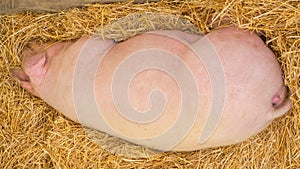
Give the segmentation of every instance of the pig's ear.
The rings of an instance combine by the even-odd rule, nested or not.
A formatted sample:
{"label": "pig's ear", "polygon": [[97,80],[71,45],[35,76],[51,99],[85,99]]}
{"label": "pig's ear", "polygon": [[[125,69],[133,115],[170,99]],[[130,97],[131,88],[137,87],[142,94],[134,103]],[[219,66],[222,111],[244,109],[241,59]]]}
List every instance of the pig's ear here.
{"label": "pig's ear", "polygon": [[33,54],[33,52],[27,49],[23,52],[23,56],[24,64],[25,65],[29,67],[35,66],[44,67],[47,62],[47,54],[46,52],[42,52],[37,54]]}
{"label": "pig's ear", "polygon": [[38,93],[36,92],[35,91],[32,86],[30,82],[30,79],[28,75],[20,68],[11,68],[10,71],[11,76],[15,79],[19,81],[20,81],[20,85],[25,89],[34,95],[39,97]]}
{"label": "pig's ear", "polygon": [[20,68],[10,68],[10,73],[13,78],[21,82],[28,82],[29,84],[30,80],[30,79],[28,75]]}

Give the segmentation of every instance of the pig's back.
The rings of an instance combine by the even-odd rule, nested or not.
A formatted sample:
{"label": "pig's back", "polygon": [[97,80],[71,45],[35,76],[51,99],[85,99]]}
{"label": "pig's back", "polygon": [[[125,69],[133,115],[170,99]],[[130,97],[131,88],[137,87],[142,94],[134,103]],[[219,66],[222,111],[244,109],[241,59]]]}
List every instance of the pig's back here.
{"label": "pig's back", "polygon": [[[144,34],[137,36],[116,45],[107,53],[99,65],[95,85],[96,100],[99,112],[112,129],[117,133],[126,138],[152,138],[157,137],[166,132],[173,127],[181,112],[187,114],[196,106],[199,112],[196,112],[200,118],[190,118],[194,121],[187,122],[192,128],[194,122],[199,125],[193,127],[193,130],[200,130],[206,118],[205,112],[209,109],[210,89],[209,77],[205,68],[199,59],[190,48],[189,44],[198,40],[202,36],[198,36],[176,31],[159,31]],[[181,99],[185,97],[191,98],[198,97],[194,99],[188,100],[188,105]],[[171,138],[164,141],[170,143],[176,138]],[[134,143],[145,145],[142,141]],[[104,131],[113,135],[110,131]],[[152,93],[155,89],[157,91]]]}

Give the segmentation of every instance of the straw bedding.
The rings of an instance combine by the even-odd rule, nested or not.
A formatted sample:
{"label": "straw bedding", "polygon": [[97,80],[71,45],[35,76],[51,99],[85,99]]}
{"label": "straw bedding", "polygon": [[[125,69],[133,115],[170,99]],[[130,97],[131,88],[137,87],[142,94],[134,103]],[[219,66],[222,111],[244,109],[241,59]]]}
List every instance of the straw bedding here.
{"label": "straw bedding", "polygon": [[[300,107],[299,102],[300,70],[300,3],[296,0],[281,1],[273,0],[248,0],[226,1],[220,0],[212,2],[208,0],[180,1],[175,0],[166,2],[135,4],[130,2],[100,5],[88,5],[83,8],[77,8],[55,13],[1,15],[0,20],[0,126],[0,168],[300,168]],[[293,106],[289,113],[275,120],[266,130],[244,142],[230,146],[214,148],[191,152],[169,152],[150,155],[146,158],[130,158],[125,154],[133,155],[137,153],[147,154],[143,148],[125,143],[101,133],[95,133],[101,144],[96,143],[90,140],[82,126],[71,121],[39,99],[20,88],[19,84],[10,77],[8,68],[21,65],[21,52],[27,42],[34,40],[43,43],[78,39],[84,34],[97,34],[120,41],[136,34],[155,29],[176,29],[196,33],[200,31],[207,33],[212,29],[209,20],[216,21],[226,15],[234,23],[243,28],[259,31],[265,34],[267,45],[273,50],[281,65],[284,75],[285,83],[289,88]],[[118,147],[122,148],[121,155],[114,155],[104,149],[103,146]],[[159,17],[155,18],[149,12],[160,13]],[[127,20],[117,20],[127,16]],[[139,20],[141,24],[133,24]],[[137,19],[145,17],[146,21],[142,19]]]}

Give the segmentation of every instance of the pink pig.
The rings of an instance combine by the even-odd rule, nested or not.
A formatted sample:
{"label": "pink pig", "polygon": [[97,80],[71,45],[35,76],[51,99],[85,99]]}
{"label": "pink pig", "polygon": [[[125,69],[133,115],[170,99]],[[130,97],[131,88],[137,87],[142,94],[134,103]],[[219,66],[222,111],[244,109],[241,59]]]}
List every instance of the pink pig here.
{"label": "pink pig", "polygon": [[243,141],[263,130],[276,118],[287,112],[291,106],[291,102],[286,96],[286,88],[283,83],[280,67],[272,51],[267,48],[259,36],[233,26],[216,30],[204,36],[190,34],[178,31],[157,31],[145,33],[134,37],[120,43],[116,43],[112,40],[105,40],[84,36],[75,42],[61,42],[54,45],[45,50],[38,51],[37,47],[24,50],[22,69],[11,69],[12,76],[20,81],[22,87],[34,95],[41,98],[70,119],[85,125],[137,144],[160,150],[181,151],[188,151],[233,144]]}

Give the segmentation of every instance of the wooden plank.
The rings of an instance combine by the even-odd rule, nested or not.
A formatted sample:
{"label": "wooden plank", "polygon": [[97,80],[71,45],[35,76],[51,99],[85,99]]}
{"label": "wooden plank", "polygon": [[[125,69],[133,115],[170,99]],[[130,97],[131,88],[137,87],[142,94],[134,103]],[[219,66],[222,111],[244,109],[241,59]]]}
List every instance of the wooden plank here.
{"label": "wooden plank", "polygon": [[[29,11],[37,13],[46,12],[54,12],[67,9],[73,7],[79,7],[84,5],[85,4],[102,3],[100,4],[118,2],[123,2],[127,0],[0,0],[0,14],[1,14],[23,13]],[[155,2],[160,0],[134,0],[135,4],[136,3]]]}

